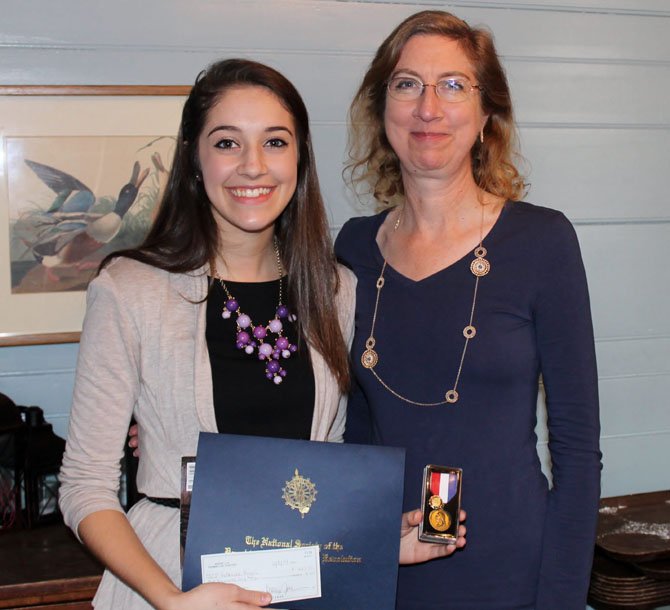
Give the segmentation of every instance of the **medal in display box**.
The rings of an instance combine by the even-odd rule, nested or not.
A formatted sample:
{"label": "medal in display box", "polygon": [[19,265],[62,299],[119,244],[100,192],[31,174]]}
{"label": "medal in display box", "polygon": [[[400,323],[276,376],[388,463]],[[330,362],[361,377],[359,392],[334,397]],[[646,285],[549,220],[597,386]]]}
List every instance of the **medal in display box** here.
{"label": "medal in display box", "polygon": [[424,470],[422,497],[422,503],[423,519],[419,526],[419,539],[426,542],[450,544],[456,544],[458,534],[461,492],[462,470],[458,468],[433,465],[427,465]]}

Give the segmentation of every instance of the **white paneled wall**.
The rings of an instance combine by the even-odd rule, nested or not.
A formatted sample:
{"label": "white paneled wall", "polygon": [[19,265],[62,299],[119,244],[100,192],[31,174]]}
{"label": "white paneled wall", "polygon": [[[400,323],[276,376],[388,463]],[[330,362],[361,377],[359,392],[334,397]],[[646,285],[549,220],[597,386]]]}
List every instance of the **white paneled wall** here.
{"label": "white paneled wall", "polygon": [[[474,24],[486,24],[493,30],[511,82],[524,153],[531,169],[529,201],[563,210],[577,226],[590,282],[599,359],[605,469],[602,493],[609,495],[670,488],[670,271],[670,203],[666,184],[670,173],[670,0],[615,0],[411,2],[306,0],[155,0],[106,2],[87,0],[5,0],[0,25],[0,84],[190,84],[199,70],[212,59],[228,56],[244,56],[270,63],[292,79],[304,96],[311,113],[320,176],[335,233],[350,215],[362,212],[341,181],[347,105],[377,44],[403,17],[423,8],[446,8]],[[77,346],[0,348],[0,389],[22,404],[40,404],[64,435]]]}

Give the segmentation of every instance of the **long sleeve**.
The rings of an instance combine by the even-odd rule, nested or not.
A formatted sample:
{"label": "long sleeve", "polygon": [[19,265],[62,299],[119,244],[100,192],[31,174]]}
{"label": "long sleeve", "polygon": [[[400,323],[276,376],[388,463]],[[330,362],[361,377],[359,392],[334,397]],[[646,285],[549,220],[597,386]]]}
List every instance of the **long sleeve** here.
{"label": "long sleeve", "polygon": [[[204,269],[184,274],[174,274],[121,256],[110,263],[90,285],[87,297],[87,311],[81,340],[67,445],[61,472],[60,504],[66,522],[77,534],[82,519],[99,511],[122,511],[118,497],[120,469],[131,413],[139,423],[142,448],[137,477],[138,489],[147,496],[177,497],[180,488],[182,456],[195,454],[199,430],[214,431],[216,426],[213,404],[211,372],[205,336],[207,280]],[[143,546],[177,586],[181,580],[179,560],[179,511],[143,500],[132,506],[126,517]],[[146,609],[150,604],[107,570],[95,598],[96,608]]]}
{"label": "long sleeve", "polygon": [[544,527],[542,553],[536,610],[583,610],[585,606],[594,546],[600,483],[599,418],[596,364],[590,306],[585,274],[575,232],[561,214],[549,234],[551,242],[546,243],[548,268],[537,270],[543,281],[535,306],[535,316],[538,350],[546,397],[553,486],[549,495]]}
{"label": "long sleeve", "polygon": [[104,271],[90,286],[87,296],[87,311],[80,343],[77,370],[67,443],[61,473],[60,504],[66,523],[76,532],[82,519],[93,512],[101,510],[122,510],[118,498],[120,465],[129,423],[139,390],[139,337],[127,309]]}

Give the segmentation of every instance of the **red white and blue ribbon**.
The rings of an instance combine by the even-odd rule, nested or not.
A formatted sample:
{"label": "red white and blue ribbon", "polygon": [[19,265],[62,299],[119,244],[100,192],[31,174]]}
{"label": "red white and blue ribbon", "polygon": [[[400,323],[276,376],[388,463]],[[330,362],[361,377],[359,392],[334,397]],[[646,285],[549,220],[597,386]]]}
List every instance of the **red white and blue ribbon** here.
{"label": "red white and blue ribbon", "polygon": [[457,474],[452,472],[450,473],[432,472],[431,474],[430,487],[432,495],[437,495],[441,498],[443,503],[446,504],[455,496],[458,490],[458,478]]}

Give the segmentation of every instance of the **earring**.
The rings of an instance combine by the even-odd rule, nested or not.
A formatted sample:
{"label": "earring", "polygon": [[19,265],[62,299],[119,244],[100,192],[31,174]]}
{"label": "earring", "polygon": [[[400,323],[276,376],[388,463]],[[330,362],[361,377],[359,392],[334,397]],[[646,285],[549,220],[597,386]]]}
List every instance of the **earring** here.
{"label": "earring", "polygon": [[201,172],[196,172],[195,176],[195,180],[198,182],[200,182],[202,181],[202,177],[200,173]]}
{"label": "earring", "polygon": [[483,143],[484,141],[483,127],[480,131],[480,143]]}

